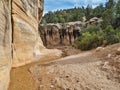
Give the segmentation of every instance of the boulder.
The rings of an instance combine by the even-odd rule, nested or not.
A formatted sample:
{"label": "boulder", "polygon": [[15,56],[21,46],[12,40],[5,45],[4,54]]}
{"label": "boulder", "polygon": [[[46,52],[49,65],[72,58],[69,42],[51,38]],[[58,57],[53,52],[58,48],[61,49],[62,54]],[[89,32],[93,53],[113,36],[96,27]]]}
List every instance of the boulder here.
{"label": "boulder", "polygon": [[102,51],[106,48],[102,47],[97,47],[95,51],[97,52]]}
{"label": "boulder", "polygon": [[120,55],[120,47],[119,47],[116,52],[117,55]]}

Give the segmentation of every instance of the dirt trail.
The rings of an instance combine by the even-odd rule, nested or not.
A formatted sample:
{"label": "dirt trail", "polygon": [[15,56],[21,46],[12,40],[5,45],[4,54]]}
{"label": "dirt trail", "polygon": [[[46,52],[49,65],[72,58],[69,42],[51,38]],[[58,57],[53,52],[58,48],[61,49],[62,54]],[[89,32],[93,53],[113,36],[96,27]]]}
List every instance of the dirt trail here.
{"label": "dirt trail", "polygon": [[[118,44],[104,48],[100,48],[102,49],[97,51],[95,50],[89,51],[81,53],[80,54],[67,57],[61,59],[54,62],[50,62],[42,64],[38,64],[30,68],[30,70],[34,78],[37,82],[38,86],[39,84],[38,90],[120,90],[120,82],[113,80],[115,78],[110,76],[114,76],[115,70],[108,78],[109,72],[105,72],[108,71],[112,72],[112,68],[107,64],[100,60],[104,59],[110,55],[114,54],[116,50],[120,45],[120,44]],[[118,78],[119,76],[120,72],[119,74],[118,72]],[[105,71],[103,70],[101,69],[105,69]],[[114,77],[117,78],[117,76]],[[118,61],[120,60],[119,58]]]}
{"label": "dirt trail", "polygon": [[[21,67],[15,68],[14,67],[11,71],[11,80],[10,85],[8,90],[38,90],[38,86],[37,86],[36,82],[32,76],[29,70],[29,68],[37,64],[39,64],[49,62],[52,60],[53,62],[54,58],[49,58],[51,59],[46,58],[48,59],[42,59],[41,61],[29,64]],[[56,48],[57,48],[63,51],[64,53],[63,52],[64,55],[62,56],[67,56],[80,53],[81,51],[74,48],[70,46],[60,46],[56,47],[53,48]],[[50,47],[52,48],[54,47]]]}
{"label": "dirt trail", "polygon": [[[52,81],[53,77],[55,77],[55,74],[51,75],[45,73],[47,73],[51,72],[53,69],[57,69],[56,70],[59,68],[52,66],[50,66],[50,69],[49,66],[49,65],[53,65],[54,63],[56,67],[56,64],[61,64],[65,65],[77,63],[82,63],[80,64],[91,62],[96,62],[96,60],[98,60],[93,57],[91,58],[85,57],[87,56],[91,56],[91,53],[89,52],[85,52],[77,55],[74,55],[59,59],[57,61],[45,62],[44,63],[31,66],[31,68],[29,68],[33,76],[36,81],[38,86],[38,90],[59,90],[58,88],[56,89],[51,88],[53,89],[48,88],[51,87],[52,87],[50,82]],[[44,89],[42,86],[44,84],[45,84]],[[48,70],[46,69],[47,67],[48,69]],[[57,74],[58,76],[60,75],[58,74]],[[41,82],[42,84],[42,85],[40,84]],[[94,58],[95,59],[91,59],[93,58]],[[42,68],[41,66],[42,64]],[[50,71],[48,71],[49,69]],[[42,89],[40,88],[42,87]],[[59,89],[61,90],[63,89]]]}
{"label": "dirt trail", "polygon": [[22,66],[17,68],[13,68],[11,71],[11,79],[10,84],[8,90],[38,90],[38,84],[37,86],[36,82],[32,76],[29,70],[29,68],[37,64],[41,64],[47,62],[53,61],[56,59],[52,58],[48,59],[47,57],[47,59],[43,59],[40,61],[25,65],[26,66]]}
{"label": "dirt trail", "polygon": [[[104,57],[110,53],[114,53],[114,49],[118,48],[120,45],[120,44],[119,44],[111,47],[107,48],[103,51],[104,50],[96,52],[97,51],[93,50],[84,52],[79,53],[81,54],[69,56],[61,59],[55,60],[57,61],[52,61],[48,59],[44,60],[42,60],[43,62],[37,62],[23,66],[18,68],[12,69],[11,74],[11,81],[10,86],[8,90],[120,90],[120,83],[118,82],[113,81],[107,78],[107,72],[105,72],[100,69],[100,65],[102,61],[99,61],[102,59],[99,57]],[[45,60],[47,62],[44,62]],[[115,47],[117,48],[114,48]]]}
{"label": "dirt trail", "polygon": [[35,81],[32,77],[32,76],[28,70],[30,67],[31,66],[33,65],[25,65],[25,66],[17,68],[12,69],[11,72],[11,80],[10,85],[8,90],[37,90],[37,86],[38,87],[36,83],[35,85]]}
{"label": "dirt trail", "polygon": [[[55,59],[50,58],[52,59],[47,59],[49,58],[42,60],[42,62],[40,61],[25,65],[26,66],[22,66],[17,68],[13,68],[11,71],[11,80],[8,90],[38,90],[38,84],[37,86],[36,82],[32,76],[29,70],[30,68],[31,67],[32,67],[37,64],[49,63],[50,62],[54,60]],[[75,54],[80,52],[82,52],[77,50],[71,51],[74,49],[72,47],[72,50],[70,50],[68,54],[70,53],[70,55]],[[60,60],[65,59],[61,58],[63,59],[58,59]],[[67,47],[65,48],[69,48],[71,47]],[[43,75],[44,77],[44,72]]]}
{"label": "dirt trail", "polygon": [[[56,64],[45,66],[35,66],[33,70],[33,68],[31,68],[31,71],[36,79],[39,83],[39,90],[119,90],[120,88],[120,84],[107,79],[106,77],[106,73],[101,71],[97,65],[100,62],[88,62],[90,63],[79,64],[81,63],[75,64],[69,64],[59,65],[61,64],[54,65]],[[39,73],[35,74],[37,70]]]}

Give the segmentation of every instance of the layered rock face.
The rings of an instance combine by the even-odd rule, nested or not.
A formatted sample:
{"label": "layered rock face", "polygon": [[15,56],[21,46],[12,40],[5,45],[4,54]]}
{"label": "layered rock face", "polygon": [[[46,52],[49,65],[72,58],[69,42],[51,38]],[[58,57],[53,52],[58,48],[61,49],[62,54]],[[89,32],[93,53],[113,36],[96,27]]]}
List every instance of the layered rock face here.
{"label": "layered rock face", "polygon": [[43,0],[0,0],[0,90],[6,90],[9,82],[9,77],[11,66],[12,64],[12,67],[17,67],[32,62],[36,60],[42,60],[42,58],[48,58],[52,57],[53,58],[60,57],[61,55],[61,51],[55,50],[49,50],[44,47],[40,37],[38,34],[38,23],[39,23],[42,16],[43,10]]}
{"label": "layered rock face", "polygon": [[[43,7],[38,7],[40,3],[38,3],[38,0],[13,0],[12,3],[12,9],[13,25],[13,67],[14,67],[26,64],[27,63],[31,62],[32,59],[34,54],[38,48],[40,49],[44,49],[44,47],[41,40],[38,35],[38,21],[39,23],[38,14],[38,9],[40,8],[42,14]],[[39,54],[39,51],[38,52]]]}
{"label": "layered rock face", "polygon": [[11,52],[11,30],[12,32],[11,27],[10,10],[11,12],[10,7],[10,6],[8,1],[0,0],[0,90],[6,90],[8,85],[9,81],[11,62],[11,55],[12,57]]}
{"label": "layered rock face", "polygon": [[12,35],[13,41],[13,61],[12,66],[15,67],[19,66],[24,65],[33,61],[42,59],[43,58],[47,56],[48,57],[52,57],[50,56],[56,57],[60,56],[61,52],[57,50],[48,50],[43,46],[43,42],[42,42],[40,37],[38,33],[38,23],[39,23],[42,16],[43,10],[43,0],[12,0],[12,9],[13,27],[13,37]]}

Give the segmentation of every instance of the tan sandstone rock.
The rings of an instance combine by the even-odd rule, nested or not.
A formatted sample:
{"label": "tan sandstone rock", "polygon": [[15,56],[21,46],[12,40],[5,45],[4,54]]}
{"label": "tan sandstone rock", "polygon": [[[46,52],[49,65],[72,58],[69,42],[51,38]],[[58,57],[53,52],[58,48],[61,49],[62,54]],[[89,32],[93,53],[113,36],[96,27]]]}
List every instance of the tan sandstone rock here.
{"label": "tan sandstone rock", "polygon": [[105,49],[104,47],[97,47],[95,51],[97,52],[101,51]]}
{"label": "tan sandstone rock", "polygon": [[117,55],[120,55],[120,47],[119,47],[116,52]]}
{"label": "tan sandstone rock", "polygon": [[[13,24],[14,22],[13,29],[13,65],[11,66],[15,67],[19,66],[24,65],[31,62],[35,59],[35,57],[43,57],[41,58],[48,56],[49,58],[50,54],[52,55],[56,57],[57,56],[53,53],[57,53],[57,52],[61,53],[60,51],[56,50],[51,50],[51,54],[50,51],[50,50],[45,49],[45,47],[44,47],[40,37],[38,34],[38,24],[42,15],[43,11],[43,0],[13,0],[12,5],[12,10]],[[37,58],[36,58],[36,60],[39,59]]]}
{"label": "tan sandstone rock", "polygon": [[[40,49],[44,49],[44,47],[41,40],[38,35],[38,11],[37,13],[38,9],[38,0],[13,0],[12,5],[12,10],[13,24],[14,22],[13,29],[13,67],[15,67],[26,64],[27,63],[31,62],[31,61],[33,57],[33,53],[36,48],[37,47],[42,48]],[[37,46],[38,44],[40,46]]]}
{"label": "tan sandstone rock", "polygon": [[10,6],[8,0],[7,1],[3,0],[0,0],[0,90],[6,90],[9,83],[10,72],[11,64],[11,56],[12,58],[11,49],[11,26],[10,22],[11,23],[10,13],[11,9],[10,11]]}

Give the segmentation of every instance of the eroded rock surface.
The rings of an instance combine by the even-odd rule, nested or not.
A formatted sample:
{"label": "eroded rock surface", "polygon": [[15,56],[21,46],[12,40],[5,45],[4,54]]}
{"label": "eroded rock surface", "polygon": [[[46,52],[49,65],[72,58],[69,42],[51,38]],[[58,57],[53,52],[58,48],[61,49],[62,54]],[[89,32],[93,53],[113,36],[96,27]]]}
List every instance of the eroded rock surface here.
{"label": "eroded rock surface", "polygon": [[[13,67],[14,67],[26,64],[27,63],[31,62],[31,61],[33,57],[33,53],[37,51],[36,50],[40,49],[44,49],[45,47],[43,45],[41,40],[38,35],[38,11],[37,13],[38,9],[38,0],[13,0],[12,5],[12,10],[13,24],[14,22],[13,29],[13,45],[14,49],[13,62]],[[39,50],[38,53],[40,53]]]}
{"label": "eroded rock surface", "polygon": [[11,65],[11,31],[10,16],[9,18],[10,14],[10,8],[9,3],[8,1],[0,0],[0,90],[6,90],[9,82],[10,67]]}
{"label": "eroded rock surface", "polygon": [[[20,65],[25,65],[27,63],[31,62],[36,59],[40,59],[47,56],[50,57],[49,53],[50,54],[56,55],[55,53],[62,53],[60,51],[54,50],[50,51],[50,50],[45,49],[45,47],[44,47],[40,37],[38,34],[38,24],[40,20],[40,18],[43,12],[43,1],[41,0],[13,0],[12,5],[12,10],[13,24],[14,22],[13,29],[13,60],[13,67],[22,66]],[[58,58],[58,54],[57,55]],[[39,58],[36,58],[37,57]]]}

